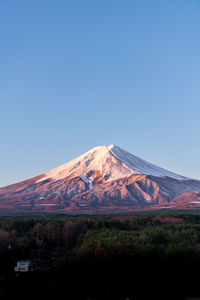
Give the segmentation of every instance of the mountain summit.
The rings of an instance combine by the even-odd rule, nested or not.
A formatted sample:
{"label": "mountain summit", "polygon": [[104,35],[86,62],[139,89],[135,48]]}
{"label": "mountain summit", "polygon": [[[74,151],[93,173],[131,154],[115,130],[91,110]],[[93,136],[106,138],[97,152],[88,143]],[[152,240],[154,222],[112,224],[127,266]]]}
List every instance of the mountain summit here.
{"label": "mountain summit", "polygon": [[87,174],[89,176],[88,180],[91,182],[97,172],[103,176],[107,176],[107,180],[112,180],[126,177],[135,174],[142,174],[162,177],[166,176],[177,179],[182,180],[187,180],[188,178],[181,176],[154,165],[138,157],[131,154],[119,147],[114,145],[110,145],[108,146],[98,146],[94,148],[82,155],[69,162],[58,167],[44,174],[44,177],[38,181],[42,181],[48,179],[52,179],[56,180],[63,179],[70,176],[82,176],[87,178]]}
{"label": "mountain summit", "polygon": [[107,146],[98,146],[71,161],[43,174],[19,183],[8,186],[0,189],[0,211],[4,214],[16,214],[45,212],[74,214],[81,213],[89,213],[91,214],[98,213],[125,212],[164,209],[195,209],[200,207],[200,181],[187,178],[154,165],[136,156],[131,154],[119,147],[114,145]]}

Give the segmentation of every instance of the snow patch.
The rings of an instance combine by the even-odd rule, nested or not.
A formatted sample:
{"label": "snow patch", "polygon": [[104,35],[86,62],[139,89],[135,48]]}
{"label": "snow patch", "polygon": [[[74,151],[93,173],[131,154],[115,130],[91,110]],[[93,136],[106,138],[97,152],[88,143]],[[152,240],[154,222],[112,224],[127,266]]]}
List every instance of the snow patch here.
{"label": "snow patch", "polygon": [[45,204],[35,204],[35,206],[57,206],[57,204],[47,203]]}
{"label": "snow patch", "polygon": [[83,181],[89,186],[89,189],[92,189],[92,181],[89,179],[84,175],[83,175],[81,176],[80,176]]}
{"label": "snow patch", "polygon": [[164,208],[168,209],[169,208],[173,208],[175,206],[160,206],[157,208]]}

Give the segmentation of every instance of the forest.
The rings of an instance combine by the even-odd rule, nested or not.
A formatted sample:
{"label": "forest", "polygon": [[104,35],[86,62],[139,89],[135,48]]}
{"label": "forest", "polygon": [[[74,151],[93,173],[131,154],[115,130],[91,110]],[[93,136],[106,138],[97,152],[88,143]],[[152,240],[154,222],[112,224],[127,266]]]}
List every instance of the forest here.
{"label": "forest", "polygon": [[[143,214],[139,215],[85,216],[70,217],[66,216],[59,217],[55,216],[41,217],[18,217],[14,218],[6,217],[0,218],[0,279],[0,295],[2,299],[12,298],[13,293],[20,293],[23,300],[23,290],[31,289],[34,281],[36,287],[30,295],[29,299],[39,299],[46,295],[50,298],[65,292],[68,299],[129,299],[156,299],[162,296],[163,299],[188,299],[189,296],[200,295],[199,280],[195,272],[199,270],[200,264],[200,215],[190,214],[174,214],[148,215]],[[32,261],[34,266],[34,271],[30,273],[16,276],[14,272],[14,266],[19,259],[28,259]],[[14,286],[11,291],[9,286]]]}

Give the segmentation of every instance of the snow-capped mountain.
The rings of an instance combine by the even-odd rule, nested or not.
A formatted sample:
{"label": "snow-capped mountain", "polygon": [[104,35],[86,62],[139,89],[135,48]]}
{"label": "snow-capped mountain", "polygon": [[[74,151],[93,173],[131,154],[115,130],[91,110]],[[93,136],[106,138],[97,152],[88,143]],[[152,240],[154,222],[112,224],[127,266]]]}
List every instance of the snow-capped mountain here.
{"label": "snow-capped mountain", "polygon": [[52,179],[56,180],[63,179],[69,176],[82,176],[83,179],[87,178],[88,182],[92,182],[92,181],[95,176],[96,172],[100,173],[103,176],[107,176],[107,181],[126,177],[135,174],[143,174],[162,177],[166,176],[180,180],[187,180],[188,178],[181,176],[154,165],[138,157],[131,154],[119,147],[114,145],[110,145],[108,146],[99,146],[92,149],[86,153],[65,164],[58,167],[44,174],[44,177],[39,180],[38,182],[48,179]]}
{"label": "snow-capped mountain", "polygon": [[181,209],[192,209],[200,206],[200,181],[187,178],[156,166],[127,152],[118,146],[112,145],[107,146],[98,146],[71,161],[43,174],[19,183],[5,187],[0,189],[0,211],[6,214],[10,213],[36,212],[77,213],[100,213],[128,211],[162,209],[162,208]]}

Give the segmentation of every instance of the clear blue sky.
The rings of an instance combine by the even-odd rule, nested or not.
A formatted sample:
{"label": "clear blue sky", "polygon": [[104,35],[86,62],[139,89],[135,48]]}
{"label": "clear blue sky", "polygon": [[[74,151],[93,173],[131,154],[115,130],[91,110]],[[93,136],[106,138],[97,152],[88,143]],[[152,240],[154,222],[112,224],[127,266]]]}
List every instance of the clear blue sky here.
{"label": "clear blue sky", "polygon": [[183,175],[200,179],[200,0],[103,0],[99,1],[95,0],[0,0],[0,165],[0,187],[37,175],[68,161],[97,145],[115,144],[142,158]]}

